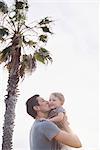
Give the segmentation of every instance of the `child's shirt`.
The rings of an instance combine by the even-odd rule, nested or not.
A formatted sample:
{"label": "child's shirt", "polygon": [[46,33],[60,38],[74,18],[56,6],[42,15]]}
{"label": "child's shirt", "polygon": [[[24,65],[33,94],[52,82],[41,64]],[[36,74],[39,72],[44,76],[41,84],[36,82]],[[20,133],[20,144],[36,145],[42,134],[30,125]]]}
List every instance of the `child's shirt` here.
{"label": "child's shirt", "polygon": [[[48,117],[49,119],[54,117],[58,115],[58,113],[62,112],[63,114],[64,112],[64,117],[66,112],[65,109],[62,107],[57,107],[59,108],[52,109],[49,113]],[[64,128],[63,124],[59,121],[60,122],[55,122],[56,125],[57,123],[57,125],[60,129],[64,129]]]}
{"label": "child's shirt", "polygon": [[[64,108],[62,107],[58,107],[60,108],[56,108],[49,111],[51,112],[49,112],[48,117],[49,119],[54,117],[58,115],[58,113],[62,112],[63,114],[64,112],[64,116],[63,120],[66,119],[67,120],[66,112]],[[67,146],[58,142],[59,143],[55,143],[58,144],[56,146],[58,149],[58,150],[62,149],[60,150],[70,150],[70,147]],[[64,124],[60,121],[59,122],[55,122],[56,125],[61,129],[66,131],[66,128]],[[58,147],[59,144],[59,148]]]}

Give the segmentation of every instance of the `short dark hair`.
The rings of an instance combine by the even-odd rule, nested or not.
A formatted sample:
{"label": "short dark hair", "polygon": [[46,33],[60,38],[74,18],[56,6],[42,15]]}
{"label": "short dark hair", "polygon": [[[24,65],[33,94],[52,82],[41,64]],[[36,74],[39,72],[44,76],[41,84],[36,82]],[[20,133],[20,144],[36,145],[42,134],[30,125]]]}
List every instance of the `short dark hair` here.
{"label": "short dark hair", "polygon": [[27,113],[35,119],[37,115],[37,113],[34,109],[33,107],[35,106],[39,106],[39,104],[37,98],[37,97],[41,96],[37,94],[33,96],[27,100],[26,105],[26,109]]}

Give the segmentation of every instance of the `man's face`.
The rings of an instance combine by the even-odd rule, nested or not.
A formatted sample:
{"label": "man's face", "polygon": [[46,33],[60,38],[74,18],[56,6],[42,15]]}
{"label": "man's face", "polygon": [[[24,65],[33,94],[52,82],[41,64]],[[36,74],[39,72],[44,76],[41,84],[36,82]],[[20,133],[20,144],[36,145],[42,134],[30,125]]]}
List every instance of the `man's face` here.
{"label": "man's face", "polygon": [[38,108],[39,106],[40,111],[45,113],[46,112],[50,111],[50,109],[48,101],[47,101],[40,97],[37,97],[37,99],[39,104]]}

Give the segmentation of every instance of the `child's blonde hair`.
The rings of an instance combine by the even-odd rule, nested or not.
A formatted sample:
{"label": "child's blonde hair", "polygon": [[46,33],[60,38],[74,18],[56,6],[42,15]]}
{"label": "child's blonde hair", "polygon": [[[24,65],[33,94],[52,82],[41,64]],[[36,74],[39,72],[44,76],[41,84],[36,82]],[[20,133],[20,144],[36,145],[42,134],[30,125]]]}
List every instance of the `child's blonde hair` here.
{"label": "child's blonde hair", "polygon": [[58,92],[54,92],[50,94],[53,95],[59,99],[61,101],[62,105],[63,105],[63,104],[65,100],[65,99],[62,93]]}

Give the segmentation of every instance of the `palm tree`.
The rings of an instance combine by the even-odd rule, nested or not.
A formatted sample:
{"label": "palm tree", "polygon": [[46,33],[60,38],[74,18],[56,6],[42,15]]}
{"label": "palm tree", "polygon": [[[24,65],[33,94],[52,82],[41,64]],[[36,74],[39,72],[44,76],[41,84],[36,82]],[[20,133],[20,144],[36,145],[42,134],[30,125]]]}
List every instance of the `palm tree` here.
{"label": "palm tree", "polygon": [[7,5],[4,1],[0,1],[0,21],[1,19],[0,28],[0,37],[1,45],[0,47],[2,48],[0,52],[0,64],[3,63],[7,69],[9,74],[8,78],[7,93],[6,97],[5,98],[5,108],[4,123],[3,127],[2,146],[2,150],[11,150],[13,146],[12,140],[13,138],[14,125],[15,115],[15,108],[17,100],[18,94],[18,84],[20,79],[24,77],[26,72],[31,72],[35,70],[37,66],[37,61],[39,61],[43,63],[43,64],[47,64],[50,60],[52,63],[52,59],[49,52],[46,48],[44,48],[48,40],[48,35],[53,33],[50,30],[50,28],[52,21],[49,17],[46,17],[37,22],[34,21],[34,22],[28,25],[28,23],[26,19],[26,15],[29,7],[27,1],[25,0],[15,0],[14,5],[12,5],[9,9]]}

